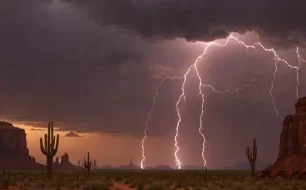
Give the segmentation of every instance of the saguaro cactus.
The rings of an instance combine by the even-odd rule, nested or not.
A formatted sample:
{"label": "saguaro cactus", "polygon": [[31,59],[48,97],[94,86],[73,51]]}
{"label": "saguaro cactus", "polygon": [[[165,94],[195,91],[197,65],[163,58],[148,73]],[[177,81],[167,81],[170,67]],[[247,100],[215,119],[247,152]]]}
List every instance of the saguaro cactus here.
{"label": "saguaro cactus", "polygon": [[53,158],[56,154],[58,149],[59,141],[59,135],[57,134],[56,138],[53,134],[54,130],[53,123],[51,120],[48,125],[48,133],[44,135],[44,144],[42,138],[40,138],[40,148],[42,153],[46,156],[47,166],[47,175],[51,180],[52,178],[53,162]]}
{"label": "saguaro cactus", "polygon": [[97,167],[96,160],[94,158],[93,164],[93,168],[96,169]]}
{"label": "saguaro cactus", "polygon": [[253,139],[253,145],[252,150],[251,152],[249,146],[247,146],[246,150],[246,154],[249,161],[251,165],[251,176],[254,177],[255,175],[255,164],[257,156],[257,150],[256,143],[256,139]]}
{"label": "saguaro cactus", "polygon": [[83,162],[84,167],[87,171],[88,172],[88,176],[90,176],[90,172],[92,164],[91,159],[90,161],[89,151],[87,155],[87,161],[84,156],[84,164]]}

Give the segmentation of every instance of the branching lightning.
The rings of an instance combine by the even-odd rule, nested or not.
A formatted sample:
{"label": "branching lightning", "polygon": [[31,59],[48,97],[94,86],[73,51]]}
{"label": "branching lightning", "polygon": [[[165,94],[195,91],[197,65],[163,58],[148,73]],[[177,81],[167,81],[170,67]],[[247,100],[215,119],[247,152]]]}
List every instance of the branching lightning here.
{"label": "branching lightning", "polygon": [[171,80],[176,79],[180,79],[180,77],[172,77],[168,76],[164,78],[156,87],[156,93],[154,97],[153,96],[153,100],[151,108],[148,114],[148,118],[146,122],[145,123],[144,137],[143,137],[141,145],[142,149],[142,159],[140,165],[141,165],[141,169],[144,169],[144,162],[146,158],[145,155],[145,149],[144,144],[147,137],[147,135],[148,125],[151,119],[151,115],[155,108],[156,99],[159,94],[159,88],[166,80],[171,79]]}
{"label": "branching lightning", "polygon": [[299,72],[300,68],[302,63],[306,63],[306,59],[305,61],[301,56],[299,51],[299,47],[296,47],[296,53],[299,64],[298,65],[298,69],[296,71],[297,81],[297,85],[296,89],[297,93],[297,98],[299,98],[298,93],[299,95],[299,91],[300,81],[298,80]]}
{"label": "branching lightning", "polygon": [[181,170],[182,164],[179,158],[178,154],[180,150],[177,139],[179,134],[179,130],[180,124],[182,120],[180,112],[179,106],[182,100],[186,98],[185,95],[185,85],[189,74],[192,69],[194,69],[199,82],[198,83],[198,94],[201,98],[201,113],[199,119],[199,126],[198,130],[203,140],[202,145],[202,152],[203,166],[207,168],[207,162],[204,155],[206,138],[203,132],[203,123],[202,119],[204,112],[204,105],[205,101],[204,94],[201,87],[206,87],[211,89],[216,93],[222,94],[229,93],[236,93],[250,86],[256,79],[257,75],[247,84],[242,87],[238,88],[234,90],[227,90],[221,91],[217,89],[211,85],[203,84],[202,79],[199,73],[198,68],[198,64],[207,53],[208,49],[212,47],[226,47],[231,40],[234,41],[242,46],[247,50],[252,49],[258,53],[258,49],[261,49],[262,53],[272,53],[274,60],[274,70],[270,88],[269,93],[271,98],[271,102],[274,110],[276,114],[276,117],[280,117],[280,114],[275,104],[275,99],[273,95],[274,84],[276,76],[278,69],[278,64],[281,62],[290,68],[296,70],[296,83],[297,81],[296,90],[296,97],[299,98],[299,88],[300,84],[299,77],[299,70],[302,63],[306,63],[305,59],[301,57],[298,46],[296,49],[296,54],[299,62],[298,66],[291,65],[284,59],[279,56],[273,48],[269,49],[265,47],[259,42],[257,42],[251,45],[248,45],[234,36],[233,34],[230,34],[226,40],[224,44],[219,43],[216,41],[206,43],[205,42],[206,46],[202,54],[198,56],[194,63],[190,66],[187,69],[183,76],[184,77],[172,77],[166,76],[156,88],[156,93],[154,97],[151,109],[149,112],[149,117],[145,125],[145,135],[142,141],[142,156],[141,167],[143,170],[143,163],[145,159],[144,148],[144,142],[147,137],[147,132],[148,124],[150,120],[152,111],[154,110],[155,106],[156,97],[158,96],[158,87],[160,87],[166,79],[184,79],[181,88],[181,93],[176,103],[176,110],[178,118],[175,131],[176,131],[174,139],[175,153],[174,151],[175,162],[178,168]]}
{"label": "branching lightning", "polygon": [[225,93],[233,94],[243,90],[248,87],[253,83],[255,82],[257,77],[261,75],[264,75],[262,74],[258,74],[254,76],[249,83],[246,84],[241,87],[235,88],[237,89],[229,90],[222,90],[224,91],[218,90],[212,85],[203,84],[202,82],[202,85],[204,87],[209,88],[214,92],[220,94],[227,94]]}

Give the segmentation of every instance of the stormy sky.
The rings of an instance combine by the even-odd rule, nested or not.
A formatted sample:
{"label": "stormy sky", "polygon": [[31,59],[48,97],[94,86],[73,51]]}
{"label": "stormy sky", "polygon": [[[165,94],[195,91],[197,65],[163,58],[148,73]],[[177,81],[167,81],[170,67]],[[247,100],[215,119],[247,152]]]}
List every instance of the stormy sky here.
{"label": "stormy sky", "polygon": [[[26,0],[2,0],[0,4],[0,115],[1,119],[37,127],[45,127],[49,120],[54,120],[61,131],[84,133],[92,132],[106,134],[117,139],[121,136],[128,136],[140,141],[125,151],[138,152],[136,160],[140,160],[140,142],[155,92],[155,88],[165,76],[181,76],[203,51],[206,46],[203,42],[218,40],[221,44],[232,31],[235,36],[249,44],[259,41],[269,48],[275,48],[281,57],[293,65],[299,65],[295,50],[299,45],[301,54],[305,59],[306,14],[305,1],[297,0],[293,3],[288,0],[277,1],[271,0],[236,0],[232,1],[220,0],[114,0],[110,1],[80,0]],[[206,157],[212,167],[219,167],[245,161],[245,147],[251,143],[253,138],[257,138],[260,159],[270,163],[276,157],[280,130],[282,126],[282,118],[276,118],[269,92],[274,70],[274,56],[270,53],[266,53],[259,47],[257,52],[230,41],[226,48],[214,47],[208,50],[207,55],[199,62],[199,71],[204,84],[211,84],[218,90],[232,90],[244,86],[257,76],[250,86],[234,94],[217,94],[204,87],[205,99],[203,122],[204,131],[207,138]],[[166,163],[173,166],[173,140],[177,118],[175,104],[181,92],[182,80],[167,80],[160,88],[155,107],[148,130],[148,136],[154,140],[148,151],[165,155],[162,160],[155,161],[155,154],[151,153],[146,165]],[[203,165],[200,155],[201,147],[201,137],[198,132],[201,103],[198,93],[198,79],[192,70],[185,85],[186,101],[180,105],[182,117],[179,139],[181,148],[180,156],[185,164]],[[296,99],[296,71],[279,62],[273,92],[276,107],[282,116],[293,113]],[[306,96],[306,63],[302,63],[300,70],[300,97]],[[168,150],[159,150],[161,142],[167,142]],[[118,163],[125,163],[131,154],[125,154]],[[108,164],[105,160],[101,157],[101,163]],[[77,135],[70,133],[71,138]]]}

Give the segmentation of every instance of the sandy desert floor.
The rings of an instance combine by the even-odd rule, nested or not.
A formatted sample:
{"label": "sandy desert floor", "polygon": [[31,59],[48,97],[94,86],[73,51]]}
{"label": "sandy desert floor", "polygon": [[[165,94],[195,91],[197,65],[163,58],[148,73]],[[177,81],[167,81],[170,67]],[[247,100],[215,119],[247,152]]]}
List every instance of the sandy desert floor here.
{"label": "sandy desert floor", "polygon": [[77,174],[74,172],[66,172],[54,173],[54,179],[50,180],[46,178],[44,173],[18,172],[11,172],[10,179],[10,185],[8,189],[13,190],[60,190],[58,189],[65,190],[215,190],[222,189],[226,190],[230,189],[245,190],[259,190],[257,189],[268,190],[272,189],[275,190],[306,190],[306,180],[291,179],[291,180],[279,178],[275,179],[258,179],[249,177],[249,172],[241,171],[209,171],[205,179],[203,171],[160,171],[156,172],[152,171],[97,171],[92,173],[90,177],[85,174]]}

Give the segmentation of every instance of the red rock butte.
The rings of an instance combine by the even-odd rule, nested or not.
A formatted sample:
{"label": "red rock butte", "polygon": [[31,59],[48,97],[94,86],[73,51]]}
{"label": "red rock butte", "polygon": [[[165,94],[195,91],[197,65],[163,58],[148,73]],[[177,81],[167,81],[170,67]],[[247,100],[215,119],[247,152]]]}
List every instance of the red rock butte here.
{"label": "red rock butte", "polygon": [[304,177],[306,173],[306,97],[302,97],[304,98],[299,98],[295,105],[296,112],[292,115],[288,115],[284,118],[282,131],[280,135],[279,151],[277,159],[274,164],[273,164],[263,171],[257,174],[258,177],[262,176],[273,177],[291,177],[295,176]]}
{"label": "red rock butte", "polygon": [[31,158],[29,154],[29,151],[27,147],[26,134],[24,129],[19,128],[15,127],[10,123],[4,121],[0,121],[0,169],[11,170],[35,170],[42,169],[45,167],[42,165],[34,162]]}

